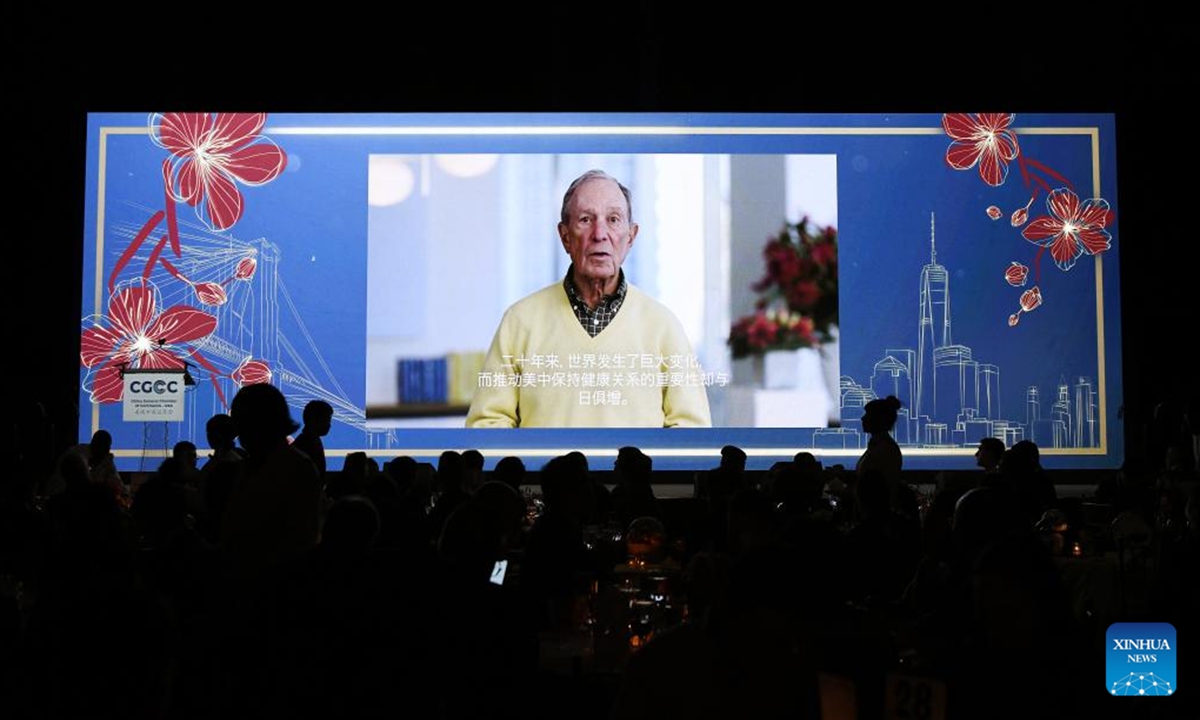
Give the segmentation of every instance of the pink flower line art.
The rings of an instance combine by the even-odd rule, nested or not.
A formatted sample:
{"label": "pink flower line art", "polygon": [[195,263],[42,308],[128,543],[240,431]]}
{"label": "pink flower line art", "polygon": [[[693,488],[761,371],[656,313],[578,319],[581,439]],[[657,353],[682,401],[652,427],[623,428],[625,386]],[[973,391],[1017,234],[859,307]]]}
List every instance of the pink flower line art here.
{"label": "pink flower line art", "polygon": [[159,312],[160,303],[158,289],[147,280],[139,278],[120,284],[110,298],[107,315],[90,317],[81,335],[81,365],[90,371],[85,384],[94,403],[115,403],[121,399],[123,392],[121,373],[124,369],[144,369],[177,370],[185,367],[184,355],[193,358],[212,373],[218,373],[198,352],[196,346],[213,333],[217,325],[217,317],[193,307],[179,304]]}
{"label": "pink flower line art", "polygon": [[1074,192],[1066,188],[1059,188],[1050,193],[1047,199],[1047,208],[1050,214],[1036,218],[1025,227],[1022,234],[1025,239],[1043,248],[1041,252],[1048,248],[1055,263],[1063,271],[1069,271],[1082,254],[1095,255],[1109,249],[1111,245],[1111,235],[1105,228],[1109,219],[1110,209],[1108,202],[1101,198],[1094,198],[1082,202]]}
{"label": "pink flower line art", "polygon": [[259,186],[274,180],[287,166],[287,154],[271,140],[259,134],[266,122],[266,113],[155,113],[149,119],[151,140],[171,152],[171,157],[163,162],[163,177],[169,194],[178,202],[185,202],[196,209],[197,218],[213,232],[230,229],[241,218],[244,209],[243,196],[237,185]]}
{"label": "pink flower line art", "polygon": [[1009,129],[1016,115],[1012,113],[948,113],[943,115],[943,130],[954,140],[947,149],[945,157],[948,166],[958,170],[968,170],[978,165],[981,178],[990,186],[1003,185],[1008,173],[1008,163],[1019,156],[1019,146],[1015,133]]}

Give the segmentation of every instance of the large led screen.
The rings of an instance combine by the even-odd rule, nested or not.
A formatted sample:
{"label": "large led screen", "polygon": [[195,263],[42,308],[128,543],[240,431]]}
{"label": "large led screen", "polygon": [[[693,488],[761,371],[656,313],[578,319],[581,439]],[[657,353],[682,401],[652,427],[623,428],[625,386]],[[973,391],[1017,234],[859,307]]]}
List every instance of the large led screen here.
{"label": "large led screen", "polygon": [[[981,437],[1036,441],[1048,467],[1112,467],[1122,462],[1117,210],[1114,123],[1111,115],[424,115],[125,113],[89,116],[80,366],[81,438],[107,428],[122,469],[151,469],[178,439],[204,444],[204,424],[245,384],[270,381],[283,389],[298,421],[307,402],[323,399],[336,410],[326,446],[333,468],[350,452],[432,459],[445,449],[479,448],[490,461],[517,454],[534,465],[569,449],[604,458],[626,444],[644,448],[659,468],[711,468],[721,445],[739,444],[757,468],[807,449],[828,462],[851,464],[867,445],[860,420],[865,402],[894,394],[902,404],[895,432],[908,468],[966,468]],[[126,422],[123,410],[129,370],[187,371],[183,422]],[[591,264],[603,269],[597,305],[577,291]],[[574,180],[601,172],[567,197]]]}

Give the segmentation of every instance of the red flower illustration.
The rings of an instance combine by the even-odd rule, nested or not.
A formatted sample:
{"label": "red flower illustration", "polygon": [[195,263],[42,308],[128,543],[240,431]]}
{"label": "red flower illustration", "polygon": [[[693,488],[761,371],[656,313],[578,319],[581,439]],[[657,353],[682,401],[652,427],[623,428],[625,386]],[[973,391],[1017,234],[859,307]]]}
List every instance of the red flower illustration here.
{"label": "red flower illustration", "polygon": [[1006,281],[1012,286],[1017,287],[1024,286],[1026,282],[1029,271],[1028,267],[1014,260],[1006,270],[1005,275]]}
{"label": "red flower illustration", "polygon": [[1008,325],[1012,327],[1017,325],[1021,314],[1025,312],[1030,312],[1038,307],[1042,304],[1042,296],[1039,287],[1035,286],[1021,294],[1020,301],[1021,308],[1016,312],[1008,317]]}
{"label": "red flower illustration", "polygon": [[1008,172],[1008,162],[1016,158],[1020,152],[1016,136],[1009,128],[1016,115],[1009,113],[948,113],[943,115],[943,129],[954,140],[946,151],[946,161],[954,169],[967,170],[978,164],[981,177],[988,185],[998,186],[1004,183]]}
{"label": "red flower illustration", "polygon": [[252,257],[247,257],[240,260],[236,266],[235,275],[235,279],[248,281],[252,279],[256,271],[257,263],[256,259]]}
{"label": "red flower illustration", "polygon": [[219,306],[224,304],[227,300],[227,293],[220,283],[213,282],[203,282],[192,285],[201,303],[210,306]]}
{"label": "red flower illustration", "polygon": [[193,343],[209,336],[216,328],[217,318],[191,306],[177,305],[158,313],[158,290],[145,279],[136,279],[118,286],[110,299],[107,316],[93,317],[81,336],[81,364],[91,371],[86,382],[93,402],[110,403],[120,401],[123,391],[120,373],[122,367],[149,369],[177,369],[185,367],[183,359],[177,354],[182,344]]}
{"label": "red flower illustration", "polygon": [[986,209],[987,216],[993,220],[998,220],[1003,214],[999,207],[992,205]]}
{"label": "red flower illustration", "polygon": [[268,365],[265,361],[248,358],[229,376],[240,386],[268,383],[272,381],[272,373]]}
{"label": "red flower illustration", "polygon": [[1020,299],[1020,303],[1022,311],[1029,312],[1039,307],[1042,303],[1042,296],[1039,288],[1036,286],[1022,293]]}
{"label": "red flower illustration", "polygon": [[258,134],[267,120],[265,113],[166,113],[152,115],[150,119],[151,139],[171,152],[171,157],[163,163],[163,173],[168,191],[175,200],[195,207],[198,217],[210,230],[219,231],[232,227],[242,216],[243,200],[237,185],[257,186],[272,181],[287,165],[287,155],[272,141]]}
{"label": "red flower illustration", "polygon": [[1028,215],[1028,207],[1020,208],[1013,212],[1010,222],[1013,227],[1019,227],[1027,221]]}
{"label": "red flower illustration", "polygon": [[1109,203],[1102,198],[1093,198],[1081,203],[1077,195],[1066,187],[1052,191],[1047,199],[1047,205],[1050,215],[1036,218],[1022,231],[1022,235],[1031,242],[1050,249],[1051,255],[1058,267],[1065,271],[1071,269],[1080,255],[1084,253],[1094,255],[1110,248],[1111,236],[1105,229],[1109,213]]}

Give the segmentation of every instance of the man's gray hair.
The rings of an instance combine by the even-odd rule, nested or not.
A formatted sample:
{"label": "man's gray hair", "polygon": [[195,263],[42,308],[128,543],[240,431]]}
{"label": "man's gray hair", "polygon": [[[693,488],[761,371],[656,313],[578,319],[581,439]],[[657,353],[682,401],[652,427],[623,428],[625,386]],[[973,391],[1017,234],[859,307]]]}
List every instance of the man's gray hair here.
{"label": "man's gray hair", "polygon": [[584,183],[590,180],[597,179],[609,180],[617,184],[620,190],[626,199],[628,216],[627,221],[632,223],[633,219],[632,208],[632,198],[631,191],[612,176],[602,170],[592,169],[584,173],[571,182],[564,195],[560,215],[561,222],[565,225],[569,223],[568,209],[570,202],[578,188]]}

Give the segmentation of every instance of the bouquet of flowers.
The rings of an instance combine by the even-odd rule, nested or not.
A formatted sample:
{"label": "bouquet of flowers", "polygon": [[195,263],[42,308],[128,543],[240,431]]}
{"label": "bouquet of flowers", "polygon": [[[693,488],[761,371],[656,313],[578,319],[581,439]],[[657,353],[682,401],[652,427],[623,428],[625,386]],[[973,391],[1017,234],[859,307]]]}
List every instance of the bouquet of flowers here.
{"label": "bouquet of flowers", "polygon": [[787,223],[777,235],[769,239],[763,251],[767,267],[764,276],[751,287],[760,294],[754,314],[734,321],[728,341],[735,359],[776,349],[792,349],[809,346],[831,339],[831,330],[838,322],[837,229],[831,226],[817,227],[805,217],[797,223]]}
{"label": "bouquet of flowers", "polygon": [[787,350],[813,346],[816,342],[812,318],[783,309],[760,309],[755,314],[742,317],[733,324],[728,342],[731,347],[732,355],[735,359],[761,354],[772,349]]}

